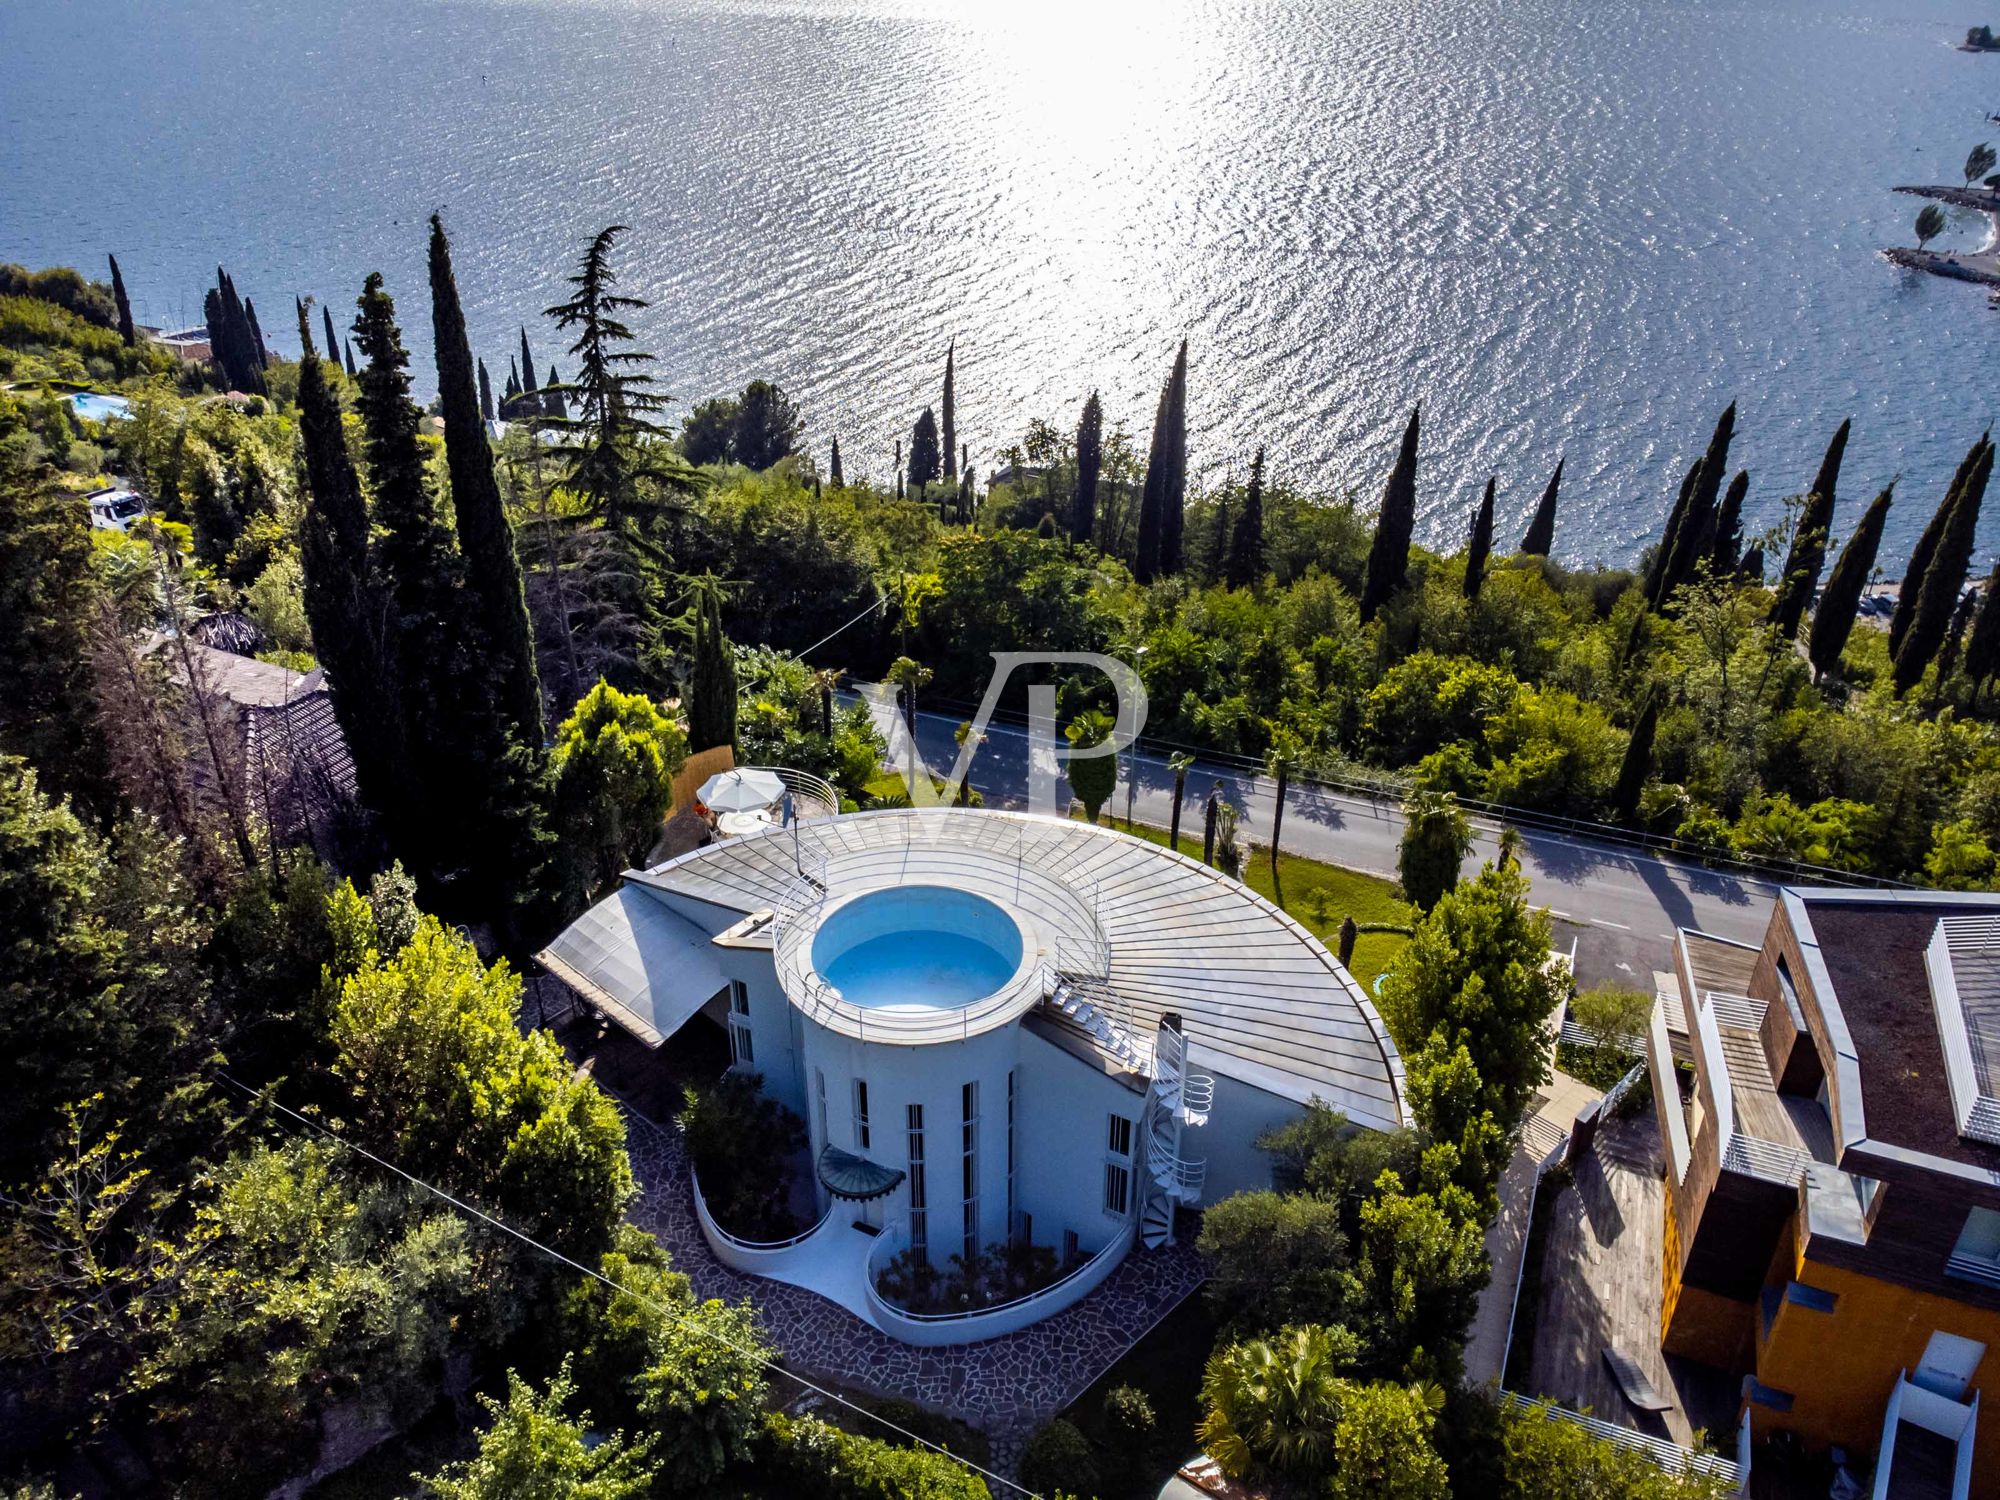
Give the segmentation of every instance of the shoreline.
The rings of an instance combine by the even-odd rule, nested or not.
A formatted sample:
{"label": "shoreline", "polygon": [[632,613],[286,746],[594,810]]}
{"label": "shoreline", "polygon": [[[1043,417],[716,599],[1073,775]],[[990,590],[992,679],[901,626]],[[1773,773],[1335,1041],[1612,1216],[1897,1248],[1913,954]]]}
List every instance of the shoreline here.
{"label": "shoreline", "polygon": [[1962,252],[1932,251],[1905,246],[1887,247],[1880,253],[1893,265],[2000,289],[2000,191],[1941,185],[1897,185],[1893,191],[1983,213],[1989,222],[1986,242],[1977,250]]}

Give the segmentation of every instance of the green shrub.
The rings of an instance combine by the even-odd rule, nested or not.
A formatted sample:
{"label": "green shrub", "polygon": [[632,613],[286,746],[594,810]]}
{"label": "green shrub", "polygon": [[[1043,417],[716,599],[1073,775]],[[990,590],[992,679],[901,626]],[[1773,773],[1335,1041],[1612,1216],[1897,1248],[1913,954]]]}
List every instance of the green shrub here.
{"label": "green shrub", "polygon": [[1140,1462],[1150,1450],[1157,1433],[1157,1418],[1146,1392],[1131,1386],[1117,1386],[1106,1393],[1102,1418],[1105,1441],[1127,1465]]}
{"label": "green shrub", "polygon": [[1096,1461],[1088,1440],[1074,1424],[1059,1418],[1045,1425],[1030,1438],[1023,1451],[1019,1473],[1021,1484],[1040,1494],[1050,1496],[1063,1493],[1089,1500],[1097,1494],[1100,1482]]}
{"label": "green shrub", "polygon": [[769,1482],[770,1492],[802,1500],[991,1500],[985,1481],[961,1463],[925,1449],[911,1448],[849,1433],[820,1420],[772,1414],[766,1420],[760,1476]]}

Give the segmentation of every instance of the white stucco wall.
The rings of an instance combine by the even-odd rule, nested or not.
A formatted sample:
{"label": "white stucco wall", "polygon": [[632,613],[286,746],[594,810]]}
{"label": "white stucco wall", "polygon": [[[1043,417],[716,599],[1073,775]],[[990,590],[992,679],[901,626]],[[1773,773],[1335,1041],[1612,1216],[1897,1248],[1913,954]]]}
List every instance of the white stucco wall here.
{"label": "white stucco wall", "polygon": [[[1267,1129],[1289,1123],[1305,1114],[1304,1105],[1227,1076],[1216,1072],[1213,1108],[1207,1125],[1188,1133],[1184,1148],[1189,1154],[1206,1156],[1207,1164],[1202,1201],[1204,1207],[1240,1191],[1267,1189],[1271,1186],[1270,1157],[1255,1146],[1256,1139]],[[1192,1061],[1194,1072],[1207,1071],[1198,1055]]]}
{"label": "white stucco wall", "polygon": [[[1137,1151],[1144,1097],[1026,1029],[1018,1028],[1021,1089],[1017,1194],[1020,1208],[1031,1215],[1034,1242],[1060,1249],[1064,1230],[1074,1230],[1084,1252],[1095,1252],[1117,1233],[1121,1223],[1103,1212],[1108,1117],[1114,1113],[1131,1120],[1134,1145]],[[1141,1189],[1139,1169],[1134,1171],[1130,1213],[1136,1216]]]}

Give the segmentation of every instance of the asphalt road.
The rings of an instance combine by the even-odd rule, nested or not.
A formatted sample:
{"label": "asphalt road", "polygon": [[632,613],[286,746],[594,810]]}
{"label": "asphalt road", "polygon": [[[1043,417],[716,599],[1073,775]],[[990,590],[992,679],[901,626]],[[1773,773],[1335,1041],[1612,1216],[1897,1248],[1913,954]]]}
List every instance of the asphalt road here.
{"label": "asphalt road", "polygon": [[[1579,981],[1651,990],[1651,971],[1670,967],[1673,933],[1682,926],[1753,944],[1762,940],[1778,887],[1767,881],[1672,860],[1633,848],[1522,828],[1522,863],[1536,900],[1549,907],[1565,937],[1575,937]],[[1288,788],[1281,844],[1287,852],[1394,879],[1403,821],[1395,805],[1297,784]],[[1198,762],[1188,775],[1182,832],[1200,833],[1203,800],[1217,781],[1240,813],[1242,836],[1250,844],[1269,845],[1276,783],[1264,776]],[[974,757],[970,780],[990,807],[1025,806],[1029,751],[1025,730],[994,724]],[[1119,756],[1120,780],[1109,813],[1164,828],[1171,818],[1173,775],[1163,760],[1128,753]],[[947,775],[958,751],[953,737],[961,718],[918,711],[916,745],[934,775]],[[877,700],[870,706],[891,747],[890,763],[900,764],[905,742],[901,718]],[[1475,819],[1476,841],[1465,865],[1469,874],[1496,853],[1499,825]]]}

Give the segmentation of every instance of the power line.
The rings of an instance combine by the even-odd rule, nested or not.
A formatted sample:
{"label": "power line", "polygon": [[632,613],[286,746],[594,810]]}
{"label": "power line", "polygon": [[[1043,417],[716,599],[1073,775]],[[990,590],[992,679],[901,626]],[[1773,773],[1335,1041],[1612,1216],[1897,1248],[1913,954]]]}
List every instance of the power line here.
{"label": "power line", "polygon": [[[315,1131],[344,1148],[542,1254],[646,1306],[675,1322],[685,1321],[678,1312],[624,1286],[439,1187],[348,1140],[335,1131],[218,1070],[221,1080],[253,1099]],[[1032,1500],[1042,1500],[1038,1493],[979,1465],[786,1368],[761,1352],[737,1344],[710,1328],[700,1328],[696,1331],[742,1356],[755,1360],[771,1373],[792,1380],[800,1386],[890,1430],[985,1479]]]}

